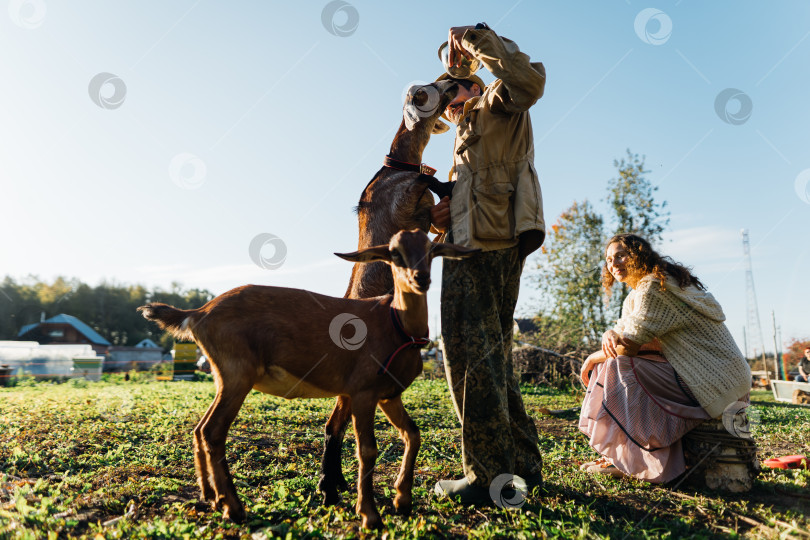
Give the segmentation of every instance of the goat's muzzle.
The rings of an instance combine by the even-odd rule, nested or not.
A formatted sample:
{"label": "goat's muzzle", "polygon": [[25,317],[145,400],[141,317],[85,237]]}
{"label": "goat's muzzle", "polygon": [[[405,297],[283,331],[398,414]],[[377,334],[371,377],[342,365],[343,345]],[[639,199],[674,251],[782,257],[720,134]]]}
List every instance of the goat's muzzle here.
{"label": "goat's muzzle", "polygon": [[424,293],[428,290],[431,282],[430,273],[423,271],[415,271],[414,274],[414,280],[416,287],[419,292]]}

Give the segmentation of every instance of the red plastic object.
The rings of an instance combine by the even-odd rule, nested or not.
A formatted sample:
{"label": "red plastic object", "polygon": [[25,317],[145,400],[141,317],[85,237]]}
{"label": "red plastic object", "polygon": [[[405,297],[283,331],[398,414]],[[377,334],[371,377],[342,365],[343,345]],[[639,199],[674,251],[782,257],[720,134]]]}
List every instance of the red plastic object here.
{"label": "red plastic object", "polygon": [[763,465],[770,468],[789,469],[793,469],[808,468],[808,460],[806,456],[802,455],[792,455],[776,458],[768,459],[764,461]]}

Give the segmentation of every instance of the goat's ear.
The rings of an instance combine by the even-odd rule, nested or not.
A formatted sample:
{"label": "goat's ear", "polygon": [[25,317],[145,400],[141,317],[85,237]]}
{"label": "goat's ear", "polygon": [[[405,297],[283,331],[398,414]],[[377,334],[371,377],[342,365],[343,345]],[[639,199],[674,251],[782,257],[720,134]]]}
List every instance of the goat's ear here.
{"label": "goat's ear", "polygon": [[391,261],[391,256],[388,245],[381,245],[379,246],[374,246],[350,253],[336,253],[334,254],[348,261],[366,263],[378,261]]}
{"label": "goat's ear", "polygon": [[431,249],[432,256],[439,256],[452,259],[460,259],[467,258],[481,251],[479,248],[470,248],[448,243],[433,243]]}
{"label": "goat's ear", "polygon": [[439,134],[447,132],[450,128],[447,124],[438,119],[437,119],[432,131],[432,134]]}

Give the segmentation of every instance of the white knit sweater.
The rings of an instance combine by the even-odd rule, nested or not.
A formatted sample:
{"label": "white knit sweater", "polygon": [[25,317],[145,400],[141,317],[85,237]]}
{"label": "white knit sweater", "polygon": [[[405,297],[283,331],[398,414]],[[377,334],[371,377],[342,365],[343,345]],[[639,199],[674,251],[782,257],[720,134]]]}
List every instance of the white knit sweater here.
{"label": "white knit sweater", "polygon": [[647,275],[639,281],[635,289],[630,292],[624,302],[621,317],[614,328],[616,332],[638,344],[649,343],[655,336],[660,341],[664,354],[669,362],[686,383],[702,407],[714,418],[722,414],[727,406],[738,400],[751,390],[751,373],[748,365],[724,323],[725,316],[720,306],[711,294],[690,285],[682,290],[670,276],[665,283],[665,290],[661,292],[660,281],[651,275]]}

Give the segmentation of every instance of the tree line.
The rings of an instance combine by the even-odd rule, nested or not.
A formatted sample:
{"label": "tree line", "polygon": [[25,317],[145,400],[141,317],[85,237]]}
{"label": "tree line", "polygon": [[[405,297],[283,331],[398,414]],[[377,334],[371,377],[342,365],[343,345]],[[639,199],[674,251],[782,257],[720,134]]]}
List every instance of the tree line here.
{"label": "tree line", "polygon": [[90,326],[114,346],[133,346],[148,337],[166,349],[172,348],[173,339],[143,318],[135,309],[149,302],[163,302],[184,309],[198,308],[215,296],[209,291],[202,289],[184,289],[179,283],[173,283],[170,290],[156,288],[151,290],[141,285],[126,285],[104,282],[96,286],[91,286],[73,278],[57,277],[51,284],[33,275],[19,281],[7,276],[0,285],[0,340],[16,340],[22,326],[40,322],[43,315],[46,319],[62,313],[74,316]]}

